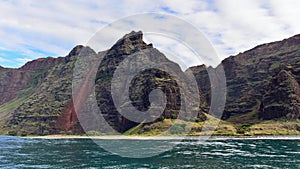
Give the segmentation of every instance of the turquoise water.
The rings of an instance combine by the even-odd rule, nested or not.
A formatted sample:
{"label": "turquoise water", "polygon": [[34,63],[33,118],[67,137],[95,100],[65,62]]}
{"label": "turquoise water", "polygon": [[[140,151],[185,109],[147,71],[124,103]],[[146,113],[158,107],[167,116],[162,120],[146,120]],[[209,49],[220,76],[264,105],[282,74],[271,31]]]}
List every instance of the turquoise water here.
{"label": "turquoise water", "polygon": [[[197,142],[196,140],[187,140],[183,141],[177,140],[169,140],[167,141],[175,147],[168,151],[154,157],[138,159],[130,158],[124,158],[110,153],[101,148],[91,140],[87,139],[70,139],[54,140],[32,139],[27,139],[15,137],[0,136],[0,168],[93,168],[161,168],[165,169],[170,168],[206,168],[210,169],[215,168],[293,168],[300,168],[300,140],[271,140],[265,139],[243,140],[230,139],[226,140],[211,140],[204,143]],[[122,142],[122,140],[102,140],[105,142]],[[144,141],[144,144],[148,144],[149,142]],[[126,148],[126,143],[122,145]],[[143,144],[143,141],[138,142]]]}

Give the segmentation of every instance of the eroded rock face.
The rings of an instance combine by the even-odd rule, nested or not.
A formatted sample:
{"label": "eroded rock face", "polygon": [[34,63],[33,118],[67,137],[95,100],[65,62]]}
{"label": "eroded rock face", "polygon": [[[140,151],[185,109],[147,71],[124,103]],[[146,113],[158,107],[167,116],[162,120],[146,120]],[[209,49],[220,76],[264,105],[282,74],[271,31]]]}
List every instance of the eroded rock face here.
{"label": "eroded rock face", "polygon": [[14,99],[18,97],[20,92],[24,89],[28,88],[30,85],[30,80],[32,80],[34,73],[35,72],[28,72],[22,71],[15,69],[2,69],[0,73],[0,94],[1,92],[0,105],[1,105]]}
{"label": "eroded rock face", "polygon": [[24,91],[29,88],[35,88],[40,82],[41,84],[43,79],[46,75],[48,70],[52,68],[55,65],[59,63],[64,59],[62,58],[52,58],[48,57],[50,58],[43,58],[32,61],[25,64],[25,65],[18,69],[0,68],[0,91],[1,95],[0,100],[0,105],[1,105],[12,100],[20,97],[25,93],[29,91]]}
{"label": "eroded rock face", "polygon": [[[11,118],[5,126],[7,129],[12,128],[19,130],[19,131],[24,130],[32,134],[58,134],[60,131],[81,134],[84,132],[79,123],[77,117],[71,98],[72,98],[72,78],[74,65],[76,60],[75,57],[79,54],[80,50],[85,49],[89,50],[92,53],[96,53],[92,50],[82,46],[76,46],[69,54],[68,56],[61,58],[46,60],[40,60],[29,62],[20,69],[26,69],[26,72],[31,72],[35,65],[42,64],[41,66],[37,66],[39,72],[44,72],[44,74],[37,74],[36,78],[40,79],[25,99],[11,111]],[[41,70],[42,66],[47,69],[45,71]],[[53,63],[52,65],[48,65],[47,63]],[[43,66],[44,63],[48,66]]]}
{"label": "eroded rock face", "polygon": [[260,109],[259,117],[265,120],[284,117],[288,119],[296,119],[300,117],[300,87],[298,83],[292,74],[292,73],[286,70],[281,70],[278,74],[273,77],[269,83],[267,93],[264,95],[262,103]]}
{"label": "eroded rock face", "polygon": [[43,70],[51,68],[55,65],[62,63],[62,61],[66,58],[60,57],[56,58],[48,57],[46,58],[41,58],[28,62],[23,66],[19,69],[25,71],[27,71],[33,70],[34,71],[39,70]]}
{"label": "eroded rock face", "polygon": [[[150,92],[155,89],[161,89],[166,95],[167,103],[164,111],[161,116],[165,118],[171,118],[171,116],[177,116],[182,106],[184,107],[181,102],[180,89],[179,85],[185,85],[183,84],[177,84],[176,80],[167,72],[171,71],[175,71],[183,80],[184,74],[178,65],[170,61],[161,53],[157,50],[153,48],[151,44],[147,45],[142,39],[142,32],[131,32],[130,34],[126,35],[113,46],[107,53],[101,63],[98,70],[96,84],[96,89],[98,105],[106,121],[116,130],[120,132],[123,132],[137,125],[137,121],[132,121],[121,115],[115,107],[111,94],[111,86],[113,75],[123,61],[126,65],[121,72],[128,72],[127,76],[123,77],[117,77],[122,84],[116,88],[120,89],[119,93],[127,92],[127,88],[122,85],[125,84],[130,83],[128,78],[130,74],[129,70],[134,70],[147,64],[158,63],[164,67],[165,67],[166,71],[150,68],[140,72],[132,79],[130,89],[130,98],[133,105],[140,111],[147,111],[150,105],[149,98]],[[201,109],[198,116],[202,119],[206,119]],[[141,55],[131,59],[129,56],[134,54]],[[157,120],[160,117],[153,114],[148,116],[155,116]],[[124,95],[119,99],[122,99],[129,96]]]}
{"label": "eroded rock face", "polygon": [[[199,88],[199,90],[203,92],[204,91],[203,95],[204,95],[207,102],[208,103],[210,103],[211,88],[210,77],[209,79],[208,69],[205,65],[201,65],[199,66],[194,66],[189,68],[193,73],[198,84]],[[214,69],[212,68],[210,67],[210,69]]]}
{"label": "eroded rock face", "polygon": [[[8,122],[4,125],[5,130],[24,130],[32,134],[56,134],[62,132],[67,132],[79,134],[85,133],[79,123],[77,115],[75,111],[72,99],[72,76],[75,63],[75,59],[84,49],[86,55],[92,55],[97,57],[97,54],[90,48],[79,45],[74,48],[66,57],[39,59],[28,63],[19,69],[4,69],[5,73],[3,77],[5,84],[11,83],[22,86],[17,89],[8,88],[1,94],[5,97],[5,92],[17,91],[15,95],[8,99],[2,99],[3,104],[15,98],[20,98],[20,91],[28,91],[23,99],[10,110]],[[178,65],[170,61],[161,53],[152,47],[152,44],[146,44],[142,39],[142,32],[132,32],[126,35],[115,44],[111,49],[107,51],[98,69],[96,84],[96,90],[98,105],[101,110],[107,122],[118,131],[123,132],[138,124],[125,118],[117,112],[112,101],[110,93],[111,78],[119,64],[130,55],[142,51],[148,50],[148,54],[146,60],[153,62],[163,63],[167,66],[166,70],[176,70],[179,74],[181,79],[184,79],[184,74]],[[161,116],[168,118],[179,113],[180,108],[183,106],[181,102],[179,85],[175,79],[166,72],[162,71],[149,69],[136,76],[132,82],[125,78],[122,81],[130,82],[132,86],[130,90],[132,103],[138,110],[145,111],[149,106],[148,94],[154,89],[160,89],[166,94],[167,102],[166,109]],[[205,116],[202,109],[196,109],[200,118],[204,120]],[[132,65],[130,60],[127,66],[134,69],[143,65]],[[193,100],[189,99],[185,104],[189,104]],[[14,78],[7,81],[9,76]]]}
{"label": "eroded rock face", "polygon": [[[80,134],[84,132],[79,123],[72,101],[72,76],[76,57],[84,48],[90,55],[97,55],[92,49],[79,45],[74,48],[67,57],[38,59],[28,63],[18,69],[9,69],[0,67],[0,117],[5,116],[5,120],[0,119],[0,127],[4,126],[6,131],[11,129],[20,131],[25,130],[29,133],[35,134],[67,132],[71,132]],[[253,49],[225,59],[222,63],[225,71],[227,84],[227,100],[223,119],[243,114],[252,113],[256,107],[260,108],[254,115],[262,120],[278,118],[299,119],[299,93],[300,71],[300,34],[288,39],[258,46]],[[128,59],[130,55],[144,52],[140,64],[134,64],[129,60],[126,67],[132,69],[141,67],[145,61],[162,63],[168,71],[161,71],[153,69],[146,69],[132,79],[122,78],[116,79],[125,83],[130,82],[130,98],[133,105],[141,111],[146,111],[150,105],[148,94],[154,89],[160,89],[165,93],[167,100],[166,108],[161,116],[168,118],[178,113],[180,107],[186,107],[193,102],[192,98],[182,104],[179,86],[190,87],[177,81],[169,74],[169,70],[177,70],[180,79],[184,79],[184,74],[177,64],[170,61],[161,53],[150,44],[146,44],[142,38],[142,32],[132,32],[118,41],[112,48],[107,51],[99,67],[96,80],[96,95],[98,104],[107,122],[117,130],[122,132],[138,124],[123,117],[113,105],[110,88],[112,77],[121,63]],[[198,117],[205,121],[204,112],[208,112],[208,107],[205,101],[211,103],[211,85],[207,72],[217,72],[218,68],[207,67],[203,65],[189,68],[194,73],[199,88],[198,92],[201,100],[200,107],[195,108]],[[120,91],[127,91],[120,87]],[[213,84],[214,89],[219,87]],[[217,82],[218,78],[212,79]]]}
{"label": "eroded rock face", "polygon": [[[226,77],[227,89],[227,93],[225,110],[223,115],[223,119],[227,119],[233,116],[250,113],[256,109],[269,89],[266,85],[278,72],[277,70],[281,68],[289,68],[298,83],[300,82],[300,34],[295,36],[281,41],[260,45],[252,49],[234,56],[229,57],[222,61],[221,65],[224,67]],[[192,69],[196,75],[197,80],[209,104],[210,98],[210,83],[207,82],[208,78],[207,71],[204,66]]]}

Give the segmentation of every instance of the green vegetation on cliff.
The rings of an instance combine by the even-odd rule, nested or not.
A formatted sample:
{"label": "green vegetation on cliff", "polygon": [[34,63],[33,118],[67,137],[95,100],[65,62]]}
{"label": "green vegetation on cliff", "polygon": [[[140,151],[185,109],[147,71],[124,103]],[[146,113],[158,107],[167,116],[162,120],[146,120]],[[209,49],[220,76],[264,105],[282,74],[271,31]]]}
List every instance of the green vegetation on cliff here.
{"label": "green vegetation on cliff", "polygon": [[[203,65],[189,68],[193,73],[198,84],[200,98],[201,102],[200,107],[194,107],[189,111],[182,111],[187,115],[183,118],[178,115],[181,107],[190,106],[195,98],[187,98],[186,102],[182,103],[179,86],[190,87],[189,85],[178,83],[165,71],[150,69],[145,70],[133,78],[130,84],[130,102],[123,103],[124,107],[131,105],[141,111],[147,111],[150,105],[149,95],[152,90],[159,89],[165,93],[167,98],[166,108],[160,116],[152,115],[157,119],[150,123],[137,123],[123,117],[114,106],[110,91],[111,81],[116,69],[129,55],[142,51],[150,51],[145,59],[150,61],[154,59],[169,66],[179,72],[180,78],[184,78],[183,72],[178,65],[172,62],[150,44],[146,44],[143,40],[141,32],[132,32],[121,39],[110,49],[104,52],[104,58],[99,66],[95,82],[95,90],[97,103],[105,119],[114,129],[127,135],[140,135],[144,136],[163,135],[181,135],[186,132],[190,135],[210,135],[234,135],[238,136],[247,135],[300,135],[300,129],[300,44],[300,34],[282,41],[261,45],[243,53],[225,59],[221,64],[225,69],[227,88],[227,99],[224,114],[221,121],[208,114],[209,104],[211,100],[210,91],[211,86],[208,72],[217,70],[221,67],[214,68]],[[74,107],[72,97],[72,88],[73,68],[77,58],[90,56],[99,57],[101,56],[88,47],[77,46],[65,57],[39,59],[29,62],[19,69],[0,68],[0,130],[2,134],[17,135],[30,135],[67,134],[85,134],[79,123]],[[101,131],[91,130],[90,135],[106,134]],[[117,79],[124,83],[130,80],[125,77]],[[81,50],[85,50],[85,56],[79,56]],[[142,66],[128,64],[129,68]],[[189,116],[196,112],[195,118]],[[188,89],[186,95],[192,92]],[[120,91],[125,90],[120,87]]]}

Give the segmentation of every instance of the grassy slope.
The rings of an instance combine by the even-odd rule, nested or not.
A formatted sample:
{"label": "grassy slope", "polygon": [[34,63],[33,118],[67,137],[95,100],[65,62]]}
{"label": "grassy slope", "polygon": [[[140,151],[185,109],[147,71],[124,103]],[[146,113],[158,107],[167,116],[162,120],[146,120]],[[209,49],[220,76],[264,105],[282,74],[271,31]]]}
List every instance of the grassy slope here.
{"label": "grassy slope", "polygon": [[[266,135],[300,135],[300,120],[294,121],[278,120],[274,120],[264,121],[254,120],[256,116],[256,110],[247,114],[243,115],[236,116],[230,119],[230,121],[225,121],[219,120],[209,115],[208,115],[208,120],[204,122],[188,122],[179,120],[175,120],[167,119],[151,124],[141,124],[125,132],[125,135],[149,136],[168,135],[182,135],[187,134],[191,136],[207,135],[224,136],[243,136]],[[206,131],[201,130],[205,126]]]}
{"label": "grassy slope", "polygon": [[[202,135],[210,135],[213,131],[215,136],[216,135],[236,135],[236,129],[230,123],[220,120],[217,119],[211,116],[207,115],[208,116],[208,120],[204,122],[188,122],[180,120],[164,119],[166,120],[161,121],[151,124],[141,124],[125,132],[126,135],[153,136],[160,135],[183,135],[187,134],[191,136]],[[205,129],[205,132],[202,131],[202,128]]]}
{"label": "grassy slope", "polygon": [[249,131],[246,133],[249,135],[300,135],[300,120],[293,121],[277,120],[278,121],[272,120],[268,120],[270,121],[264,121],[260,123],[256,124],[253,125],[249,127]]}
{"label": "grassy slope", "polygon": [[300,135],[300,120],[292,121],[288,121],[284,119],[282,119],[263,121],[259,120],[257,115],[259,110],[260,101],[258,100],[257,99],[257,104],[254,108],[253,111],[246,114],[238,115],[231,117],[230,118],[225,121],[227,121],[233,125],[237,130],[238,134],[245,135],[296,135]]}
{"label": "grassy slope", "polygon": [[20,97],[4,104],[0,106],[0,130],[2,130],[3,126],[3,125],[9,118],[12,112],[18,107],[25,101],[27,100],[29,96],[33,93],[34,89],[34,87],[33,87],[26,89],[22,91],[21,92]]}

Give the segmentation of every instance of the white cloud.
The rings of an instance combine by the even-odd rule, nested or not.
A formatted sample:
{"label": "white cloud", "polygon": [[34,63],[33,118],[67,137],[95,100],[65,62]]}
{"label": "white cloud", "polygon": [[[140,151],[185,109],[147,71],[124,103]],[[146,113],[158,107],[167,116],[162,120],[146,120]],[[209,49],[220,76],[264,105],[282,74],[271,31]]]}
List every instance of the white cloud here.
{"label": "white cloud", "polygon": [[206,2],[202,0],[189,0],[188,2],[185,0],[177,0],[175,1],[163,1],[163,4],[171,10],[181,15],[187,15],[196,12],[202,11],[208,8],[208,2]]}
{"label": "white cloud", "polygon": [[250,0],[221,0],[213,2],[214,10],[202,11],[184,17],[195,25],[201,30],[204,31],[205,35],[212,41],[220,57],[224,59],[225,57],[242,52],[260,44],[274,41],[289,37],[295,34],[299,33],[299,22],[296,20],[300,13],[298,5],[300,3],[294,3],[295,6],[286,4],[294,4],[288,1]]}
{"label": "white cloud", "polygon": [[174,39],[171,39],[167,37],[163,36],[150,34],[148,36],[146,33],[145,37],[145,41],[150,43],[151,42],[155,42],[153,46],[165,54],[167,58],[179,64],[183,70],[186,70],[189,66],[194,65],[198,65],[204,62],[201,59],[186,46],[178,41]]}
{"label": "white cloud", "polygon": [[296,20],[300,20],[299,19],[300,10],[299,12],[300,6],[300,1],[296,0],[285,1],[275,0],[274,0],[269,2],[272,9],[271,10],[272,13],[274,17],[284,25],[286,29],[286,31],[293,35],[294,32],[298,32],[300,29],[300,23]]}
{"label": "white cloud", "polygon": [[6,62],[7,60],[1,57],[0,58],[0,64],[2,62]]}
{"label": "white cloud", "polygon": [[[158,0],[154,1],[140,0],[128,0],[124,1],[112,0],[106,0],[100,1],[96,0],[86,1],[83,0],[49,1],[42,2],[34,0],[22,0],[18,1],[0,1],[0,35],[1,39],[0,43],[1,47],[10,50],[15,50],[27,55],[31,59],[38,57],[37,55],[42,54],[35,51],[30,52],[28,46],[32,46],[46,53],[52,53],[56,55],[66,55],[70,49],[77,44],[86,44],[95,32],[107,24],[123,17],[135,14],[147,12],[159,12],[171,14],[187,20],[204,33],[207,38],[211,41],[222,59],[230,55],[239,53],[251,48],[259,44],[283,39],[298,33],[300,29],[300,22],[298,22],[300,14],[300,2],[297,0],[288,0],[284,1],[278,0],[220,0],[216,1],[206,0],[192,0],[187,2],[183,0],[169,1]],[[180,52],[180,48],[173,49]]]}

